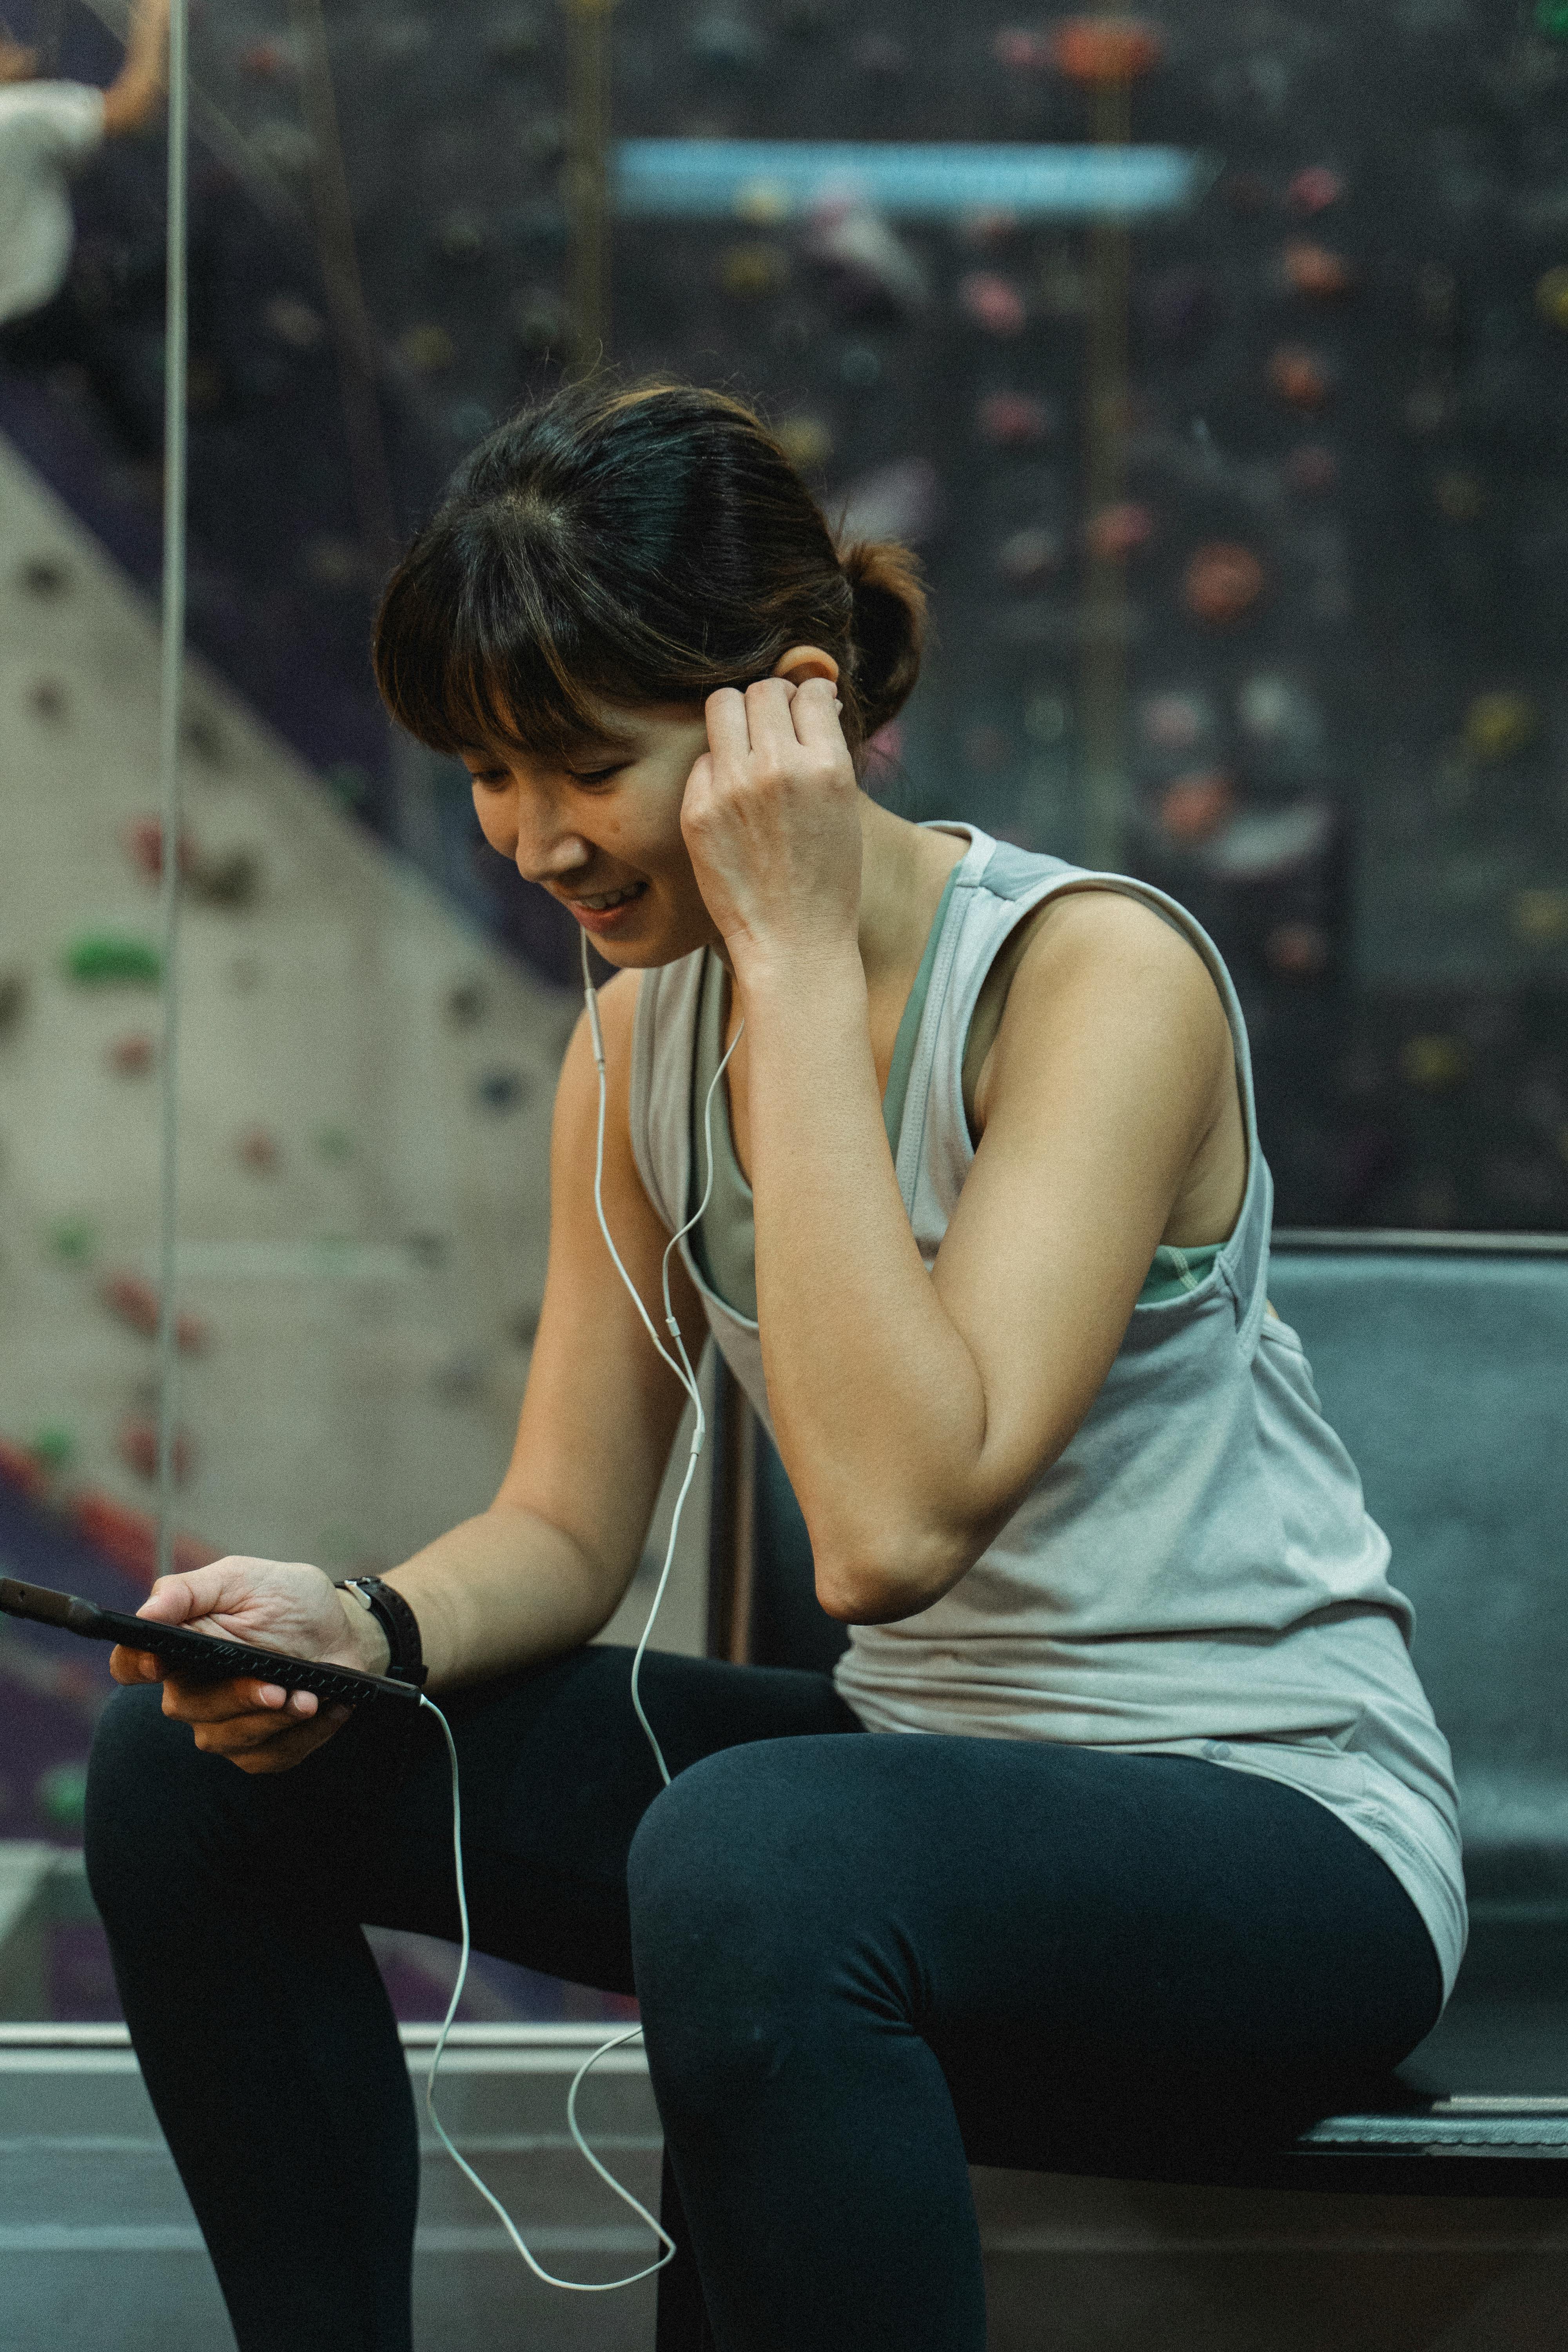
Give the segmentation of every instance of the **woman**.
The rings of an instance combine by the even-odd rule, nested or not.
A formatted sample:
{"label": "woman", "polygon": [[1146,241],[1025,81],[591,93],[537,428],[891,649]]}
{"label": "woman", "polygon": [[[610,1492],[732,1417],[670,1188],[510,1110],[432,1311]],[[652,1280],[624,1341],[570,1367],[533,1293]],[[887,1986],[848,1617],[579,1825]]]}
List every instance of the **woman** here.
{"label": "woman", "polygon": [[[699,1201],[700,1111],[721,1059],[713,1203],[673,1268],[681,1328],[708,1325],[773,1432],[810,1528],[820,1600],[852,1633],[835,1678],[650,1654],[642,1696],[676,1779],[664,1790],[632,1708],[626,1654],[590,1646],[631,1581],[682,1402],[605,1251],[593,1205],[597,1081],[585,1024],[568,1049],[555,1106],[549,1280],[511,1465],[493,1505],[395,1570],[380,1619],[312,1567],[237,1559],[160,1582],[145,1612],[377,1671],[427,1666],[461,1753],[468,1884],[480,1948],[641,2000],[652,2079],[722,2352],[980,2352],[984,2305],[964,2154],[1158,2166],[1163,2136],[1277,2127],[1408,2052],[1436,2021],[1458,1968],[1466,1924],[1449,1757],[1407,1657],[1410,1613],[1293,1335],[1266,1305],[1269,1199],[1239,1004],[1213,943],[1160,892],[887,813],[858,788],[866,744],[915,683],[923,604],[902,550],[835,546],[818,509],[754,416],[717,394],[655,385],[572,391],[490,436],[391,582],[377,628],[378,678],[402,724],[467,761],[488,841],[568,907],[619,974],[605,989],[606,1224],[644,1300],[656,1301],[665,1244]],[[126,1690],[104,1719],[89,1801],[89,1865],[143,2071],[218,2267],[241,2346],[405,2347],[416,2158],[407,2080],[361,1922],[455,1934],[447,1763],[437,1730],[244,1683],[207,1691]],[[117,1652],[121,1680],[151,1682],[157,1661]]]}

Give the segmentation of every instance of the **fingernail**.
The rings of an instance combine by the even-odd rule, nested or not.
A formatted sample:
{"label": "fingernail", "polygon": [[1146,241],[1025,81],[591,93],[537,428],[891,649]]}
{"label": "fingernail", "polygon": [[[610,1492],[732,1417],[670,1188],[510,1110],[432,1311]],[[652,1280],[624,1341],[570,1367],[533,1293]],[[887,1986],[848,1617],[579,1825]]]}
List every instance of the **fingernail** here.
{"label": "fingernail", "polygon": [[288,1693],[280,1686],[273,1685],[265,1685],[260,1686],[259,1695],[263,1704],[270,1707],[280,1707],[287,1705]]}

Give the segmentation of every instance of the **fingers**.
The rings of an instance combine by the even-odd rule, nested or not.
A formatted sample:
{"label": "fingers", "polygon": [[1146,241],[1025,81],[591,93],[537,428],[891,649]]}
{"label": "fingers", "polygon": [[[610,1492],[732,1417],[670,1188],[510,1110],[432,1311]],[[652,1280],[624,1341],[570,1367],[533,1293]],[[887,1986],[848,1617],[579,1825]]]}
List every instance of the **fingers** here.
{"label": "fingers", "polygon": [[846,750],[840,717],[843,707],[832,683],[824,678],[807,679],[795,692],[788,712],[795,737],[803,745],[816,749]]}
{"label": "fingers", "polygon": [[747,698],[733,688],[722,688],[709,697],[704,709],[710,750],[715,760],[743,764],[751,747]]}
{"label": "fingers", "polygon": [[287,1691],[278,1685],[244,1677],[214,1685],[184,1682],[176,1675],[164,1675],[163,1712],[194,1725],[216,1725],[242,1719],[275,1724],[280,1717],[291,1722],[309,1720],[319,1711],[320,1702],[314,1692]]}

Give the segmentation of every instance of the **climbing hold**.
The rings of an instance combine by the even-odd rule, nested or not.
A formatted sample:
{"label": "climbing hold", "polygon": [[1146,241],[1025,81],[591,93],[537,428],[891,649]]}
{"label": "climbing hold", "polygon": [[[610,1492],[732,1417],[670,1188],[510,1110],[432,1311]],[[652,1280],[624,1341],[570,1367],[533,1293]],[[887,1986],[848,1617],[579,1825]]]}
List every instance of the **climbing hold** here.
{"label": "climbing hold", "polygon": [[1139,710],[1139,726],[1144,740],[1151,750],[1164,755],[1178,757],[1195,749],[1211,732],[1215,722],[1212,709],[1205,699],[1191,693],[1169,692],[1149,696]]}
{"label": "climbing hold", "polygon": [[149,943],[126,935],[105,933],[88,933],[71,942],[65,954],[65,966],[68,978],[89,985],[132,983],[158,986],[163,972],[160,951]]}
{"label": "climbing hold", "polygon": [[1164,45],[1163,33],[1152,24],[1127,16],[1070,17],[1058,26],[1048,37],[1050,61],[1064,77],[1086,87],[1110,87],[1130,83],[1153,68],[1161,59]]}
{"label": "climbing hold", "polygon": [[1518,692],[1501,691],[1479,695],[1468,706],[1463,726],[1463,743],[1470,757],[1484,764],[1493,764],[1517,755],[1533,744],[1541,730],[1541,713],[1532,700]]}
{"label": "climbing hold", "polygon": [[752,242],[728,247],[720,257],[719,276],[724,291],[736,299],[757,299],[777,292],[788,281],[790,268],[788,257],[782,247],[769,243]]}
{"label": "climbing hold", "polygon": [[79,1836],[84,1820],[88,1777],[86,1759],[57,1763],[41,1773],[34,1783],[34,1803],[37,1813],[47,1828]]}
{"label": "climbing hold", "polygon": [[801,414],[784,418],[776,427],[775,436],[792,466],[805,471],[821,467],[832,454],[833,445],[830,428],[823,419],[808,414]]}
{"label": "climbing hold", "polygon": [[1026,323],[1027,312],[1022,295],[1012,282],[994,271],[969,272],[958,282],[958,301],[966,317],[986,332],[1008,337],[1020,332]]}
{"label": "climbing hold", "polygon": [[1460,1085],[1469,1074],[1471,1055],[1462,1040],[1445,1034],[1429,1034],[1412,1036],[1404,1045],[1399,1061],[1405,1082],[1419,1091],[1436,1094],[1449,1091]]}
{"label": "climbing hold", "polygon": [[1003,541],[997,554],[997,566],[1004,578],[1015,588],[1034,588],[1062,567],[1063,550],[1060,533],[1047,527],[1030,527],[1015,532]]}
{"label": "climbing hold", "polygon": [[1185,608],[1198,619],[1219,626],[1245,619],[1262,597],[1267,583],[1264,570],[1257,556],[1244,545],[1213,541],[1198,549],[1190,560],[1182,581],[1181,596]]}
{"label": "climbing hold", "polygon": [[448,1236],[433,1230],[416,1230],[405,1236],[405,1247],[419,1265],[429,1269],[435,1269],[444,1263],[449,1248]]}
{"label": "climbing hold", "polygon": [[1445,381],[1430,378],[1414,386],[1404,404],[1405,422],[1411,432],[1420,437],[1434,436],[1451,427],[1457,419],[1458,412],[1458,398],[1451,385]]}
{"label": "climbing hold", "polygon": [[396,350],[405,364],[417,374],[430,374],[443,372],[454,366],[457,356],[456,345],[447,331],[438,324],[423,323],[411,326],[397,336]]}
{"label": "climbing hold", "polygon": [[1540,315],[1554,327],[1568,331],[1568,267],[1559,266],[1549,270],[1538,280],[1535,290],[1535,303]]}
{"label": "climbing hold", "polygon": [[1287,456],[1284,470],[1287,486],[1298,494],[1309,496],[1322,495],[1334,487],[1339,478],[1339,463],[1335,453],[1323,444],[1300,444]]}
{"label": "climbing hold", "polygon": [[335,799],[347,807],[357,808],[364,804],[372,794],[372,780],[368,771],[354,761],[339,761],[331,764],[323,772],[323,779]]}
{"label": "climbing hold", "polygon": [[1332,206],[1344,194],[1344,183],[1337,173],[1326,166],[1311,166],[1298,172],[1289,182],[1287,193],[1287,202],[1292,211],[1311,217]]}
{"label": "climbing hold", "polygon": [[11,1036],[20,1025],[26,1009],[29,982],[25,972],[16,968],[0,973],[0,1041]]}
{"label": "climbing hold", "polygon": [[325,320],[312,305],[299,296],[282,292],[268,299],[262,310],[263,321],[273,337],[289,347],[302,352],[316,350],[324,342],[327,331]]}
{"label": "climbing hold", "polygon": [[77,1454],[77,1442],[73,1433],[65,1424],[50,1423],[39,1428],[30,1442],[28,1451],[52,1475],[69,1467]]}
{"label": "climbing hold", "polygon": [[1350,293],[1356,282],[1356,272],[1346,257],[1317,243],[1303,240],[1289,242],[1284,248],[1281,266],[1286,283],[1292,291],[1317,299],[1333,299]]}
{"label": "climbing hold", "polygon": [[347,1129],[339,1125],[328,1124],[318,1129],[312,1139],[314,1148],[319,1158],[329,1164],[342,1164],[353,1156],[354,1144]]}
{"label": "climbing hold", "polygon": [[[133,820],[126,827],[122,837],[127,852],[135,866],[149,879],[156,880],[162,877],[163,833],[161,819],[153,815]],[[179,838],[178,864],[181,875],[189,875],[195,861],[195,848],[190,835],[183,831]]]}
{"label": "climbing hold", "polygon": [[468,979],[453,984],[447,992],[443,1007],[445,1018],[453,1028],[464,1030],[477,1026],[485,1017],[490,1006],[487,985],[479,979]]}
{"label": "climbing hold", "polygon": [[267,1175],[276,1172],[280,1158],[280,1146],[269,1130],[260,1127],[253,1127],[244,1131],[237,1139],[236,1150],[240,1163],[253,1172]]}
{"label": "climbing hold", "polygon": [[67,564],[56,556],[45,554],[32,557],[24,562],[17,574],[18,583],[26,594],[43,602],[56,601],[68,590],[72,583],[72,574]]}
{"label": "climbing hold", "polygon": [[1155,519],[1149,507],[1131,501],[1122,501],[1102,509],[1089,517],[1085,528],[1085,540],[1092,557],[1102,562],[1119,562],[1147,544],[1154,533]]}
{"label": "climbing hold", "polygon": [[1549,38],[1568,42],[1568,0],[1536,0],[1535,21],[1537,28]]}
{"label": "climbing hold", "polygon": [[1547,945],[1568,940],[1568,889],[1538,887],[1521,890],[1515,894],[1510,912],[1511,928],[1517,937],[1530,944]]}
{"label": "climbing hold", "polygon": [[[96,1489],[81,1490],[73,1497],[68,1517],[79,1533],[131,1579],[150,1583],[158,1571],[157,1522],[152,1516],[127,1506]],[[172,1567],[175,1572],[187,1572],[224,1557],[221,1551],[186,1534],[175,1533],[172,1544]]]}
{"label": "climbing hold", "polygon": [[1267,373],[1270,391],[1291,406],[1315,411],[1326,405],[1331,396],[1331,379],[1324,359],[1302,345],[1282,344],[1276,347],[1268,359]]}
{"label": "climbing hold", "polygon": [[248,141],[253,153],[265,164],[286,177],[304,177],[316,163],[318,149],[310,133],[298,122],[283,118],[271,118],[253,126]]}
{"label": "climbing hold", "polygon": [[930,299],[930,286],[924,265],[882,215],[859,199],[843,198],[824,203],[815,213],[804,242],[806,254],[824,269],[842,309],[857,313],[885,307],[905,314],[921,310]]}
{"label": "climbing hold", "polygon": [[27,698],[28,707],[36,717],[49,723],[59,723],[68,717],[69,709],[69,694],[63,682],[54,677],[43,677],[33,682],[28,690]]}
{"label": "climbing hold", "polygon": [[434,241],[436,252],[440,258],[459,268],[472,267],[484,258],[490,248],[490,233],[484,216],[470,206],[459,205],[449,208],[438,222]]}
{"label": "climbing hold", "polygon": [[1046,403],[1033,395],[1012,392],[1000,392],[988,394],[979,402],[975,422],[982,437],[994,446],[1009,448],[1033,447],[1048,439],[1055,429],[1055,417]]}
{"label": "climbing hold", "polygon": [[199,861],[192,875],[193,893],[206,904],[235,909],[251,907],[259,894],[262,872],[259,853],[241,847],[227,852],[218,857]]}
{"label": "climbing hold", "polygon": [[58,1220],[48,1230],[48,1245],[52,1255],[68,1264],[83,1264],[89,1261],[96,1249],[98,1230],[90,1220],[79,1215]]}
{"label": "climbing hold", "polygon": [[48,1491],[49,1475],[47,1467],[33,1452],[0,1437],[0,1483],[21,1494],[29,1501],[42,1500]]}
{"label": "climbing hold", "polygon": [[1433,488],[1434,499],[1440,512],[1451,521],[1472,521],[1478,520],[1486,509],[1485,485],[1476,476],[1458,470],[1447,470],[1436,477]]}
{"label": "climbing hold", "polygon": [[1184,846],[1206,841],[1223,828],[1234,813],[1235,796],[1230,778],[1220,770],[1191,771],[1174,779],[1162,793],[1159,804],[1160,824],[1168,837]]}
{"label": "climbing hold", "polygon": [[1289,921],[1275,926],[1264,938],[1264,957],[1270,970],[1289,980],[1307,980],[1320,977],[1329,967],[1331,948],[1329,937],[1319,926],[1304,921]]}
{"label": "climbing hold", "polygon": [[942,510],[942,484],[933,466],[924,457],[910,457],[879,467],[852,482],[843,500],[839,544],[846,547],[858,541],[894,540],[915,545],[933,532]]}
{"label": "climbing hold", "polygon": [[[152,1480],[159,1476],[159,1433],[156,1421],[134,1416],[122,1423],[117,1438],[117,1451],[122,1462],[143,1479]],[[175,1431],[172,1449],[173,1481],[178,1486],[186,1483],[192,1465],[192,1447],[188,1433],[182,1428]]]}
{"label": "climbing hold", "polygon": [[689,54],[699,64],[718,68],[744,69],[760,64],[766,54],[766,44],[760,33],[742,17],[721,8],[711,10],[698,19],[689,29],[686,45]]}
{"label": "climbing hold", "polygon": [[1059,694],[1047,692],[1031,695],[1026,704],[1024,714],[1025,731],[1033,742],[1045,745],[1060,744],[1069,732],[1072,718],[1071,709],[1066,698]]}
{"label": "climbing hold", "polygon": [[367,577],[368,564],[359,541],[342,534],[314,534],[306,541],[303,549],[304,567],[310,578],[324,587],[341,590],[358,586]]}
{"label": "climbing hold", "polygon": [[[100,1297],[111,1313],[144,1336],[156,1338],[160,1323],[160,1296],[154,1285],[141,1276],[122,1272],[107,1276],[100,1286]],[[205,1323],[191,1313],[179,1313],[174,1320],[177,1345],[183,1352],[197,1352],[206,1345],[209,1335]]]}
{"label": "climbing hold", "polygon": [[132,1032],[113,1040],[107,1048],[106,1058],[111,1070],[121,1076],[142,1076],[152,1070],[156,1057],[153,1039],[144,1032]]}
{"label": "climbing hold", "polygon": [[867,343],[851,343],[845,348],[840,356],[838,369],[840,380],[856,391],[868,389],[879,383],[883,375],[883,362],[880,353]]}
{"label": "climbing hold", "polygon": [[486,1074],[479,1080],[476,1091],[478,1100],[488,1109],[500,1114],[506,1114],[523,1106],[532,1091],[531,1080],[522,1072],[500,1070]]}

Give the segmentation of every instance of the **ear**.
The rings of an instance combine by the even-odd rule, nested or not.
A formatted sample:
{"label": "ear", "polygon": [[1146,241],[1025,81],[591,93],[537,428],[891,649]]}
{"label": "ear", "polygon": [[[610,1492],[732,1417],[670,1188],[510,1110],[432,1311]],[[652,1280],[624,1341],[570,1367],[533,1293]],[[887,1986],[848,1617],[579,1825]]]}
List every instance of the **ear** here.
{"label": "ear", "polygon": [[820,677],[836,686],[839,677],[839,667],[833,657],[816,646],[804,645],[792,647],[783,655],[774,666],[772,675],[798,687],[810,678]]}

